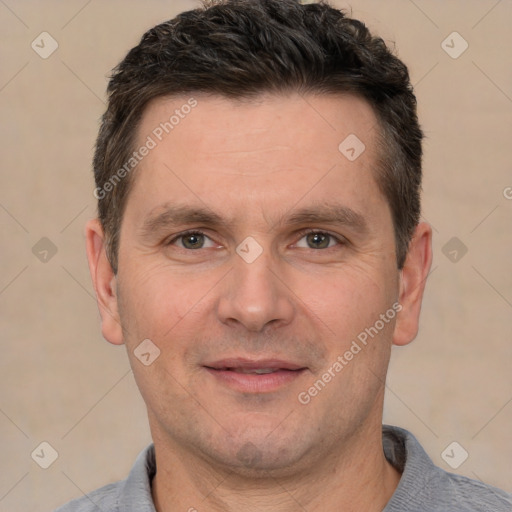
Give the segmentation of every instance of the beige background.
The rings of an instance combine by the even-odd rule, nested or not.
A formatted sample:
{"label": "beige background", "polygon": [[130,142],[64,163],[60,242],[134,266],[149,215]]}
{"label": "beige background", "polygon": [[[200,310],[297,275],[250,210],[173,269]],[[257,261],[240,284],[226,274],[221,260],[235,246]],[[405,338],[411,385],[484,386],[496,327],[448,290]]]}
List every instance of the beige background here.
{"label": "beige background", "polygon": [[[0,212],[1,236],[0,299],[1,323],[0,394],[0,512],[51,511],[55,506],[127,474],[138,452],[150,441],[143,403],[138,393],[123,349],[103,342],[84,252],[83,224],[96,212],[90,163],[108,73],[149,27],[197,4],[193,1],[0,1],[0,29],[3,37],[0,51],[1,165]],[[389,41],[395,41],[398,53],[408,63],[417,92],[421,120],[427,135],[425,150],[424,216],[435,228],[434,268],[428,283],[419,338],[409,347],[395,349],[389,377],[384,421],[412,429],[437,464],[450,470],[440,453],[455,440],[470,454],[457,471],[512,491],[512,199],[512,144],[512,3],[508,0],[387,0],[353,0],[353,13]],[[29,455],[44,440],[56,449],[60,457],[46,470],[39,467]],[[48,31],[59,44],[57,51],[44,61],[30,46],[41,31]],[[458,59],[450,58],[440,43],[455,30],[470,44]],[[444,245],[456,236],[469,250],[455,263],[442,253]],[[57,246],[57,253],[44,263],[31,250],[43,236]]]}

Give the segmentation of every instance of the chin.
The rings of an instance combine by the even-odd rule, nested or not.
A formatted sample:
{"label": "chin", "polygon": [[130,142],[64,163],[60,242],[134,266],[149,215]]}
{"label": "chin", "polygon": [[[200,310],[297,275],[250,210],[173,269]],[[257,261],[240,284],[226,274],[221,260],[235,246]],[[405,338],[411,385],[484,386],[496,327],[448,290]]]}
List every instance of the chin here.
{"label": "chin", "polygon": [[235,453],[231,452],[222,454],[216,453],[217,462],[227,470],[241,477],[256,478],[282,478],[297,473],[297,466],[301,466],[300,456],[293,454],[286,450],[281,450],[277,452],[267,447],[260,447],[249,441],[242,445]]}
{"label": "chin", "polygon": [[241,476],[260,477],[283,477],[296,472],[301,466],[307,466],[305,459],[309,450],[306,444],[306,439],[299,432],[293,433],[288,431],[278,434],[270,429],[256,432],[253,430],[227,436],[210,447],[210,456],[219,464]]}

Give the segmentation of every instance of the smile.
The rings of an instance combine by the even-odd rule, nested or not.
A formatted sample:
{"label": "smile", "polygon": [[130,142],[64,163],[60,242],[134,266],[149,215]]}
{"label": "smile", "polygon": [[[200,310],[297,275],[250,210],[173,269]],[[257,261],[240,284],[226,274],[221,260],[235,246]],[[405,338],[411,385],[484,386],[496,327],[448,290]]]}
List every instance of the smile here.
{"label": "smile", "polygon": [[214,379],[217,385],[225,386],[237,391],[245,393],[268,393],[277,391],[299,378],[307,369],[307,368],[294,363],[278,360],[272,360],[258,361],[236,358],[238,359],[223,360],[208,364],[203,366]]}

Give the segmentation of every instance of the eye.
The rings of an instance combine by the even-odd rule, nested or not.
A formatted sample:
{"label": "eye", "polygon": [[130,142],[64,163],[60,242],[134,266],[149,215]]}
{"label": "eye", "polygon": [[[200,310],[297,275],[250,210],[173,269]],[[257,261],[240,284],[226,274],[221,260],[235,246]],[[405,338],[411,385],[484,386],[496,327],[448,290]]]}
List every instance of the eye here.
{"label": "eye", "polygon": [[[337,245],[343,245],[343,242],[337,237],[326,232],[320,231],[309,230],[300,234],[304,235],[303,236],[296,245],[297,247],[313,249],[327,249],[333,247]],[[305,243],[300,242],[305,239]]]}
{"label": "eye", "polygon": [[194,250],[206,248],[215,247],[215,245],[211,239],[206,235],[200,231],[188,231],[177,236],[168,242],[168,245],[176,245],[183,249]]}

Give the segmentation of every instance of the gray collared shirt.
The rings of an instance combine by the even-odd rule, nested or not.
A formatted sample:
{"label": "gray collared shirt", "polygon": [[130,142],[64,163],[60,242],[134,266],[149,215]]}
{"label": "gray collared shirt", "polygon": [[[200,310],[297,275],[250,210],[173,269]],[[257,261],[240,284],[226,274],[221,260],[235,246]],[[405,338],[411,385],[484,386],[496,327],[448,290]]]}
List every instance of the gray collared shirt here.
{"label": "gray collared shirt", "polygon": [[[384,450],[387,458],[402,474],[401,481],[383,512],[512,512],[512,495],[477,481],[447,472],[434,465],[414,436],[405,430],[395,427],[383,426],[383,434]],[[127,479],[104,487],[69,503],[54,512],[156,512],[153,504],[151,492],[151,482],[156,472],[154,446],[150,445],[138,457]],[[200,504],[194,506],[199,510]]]}

